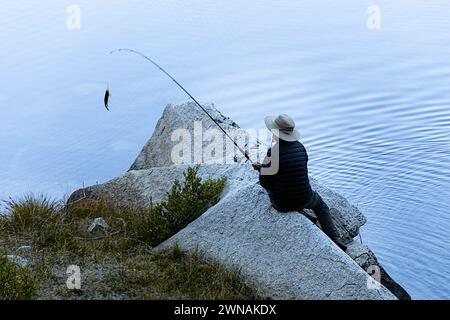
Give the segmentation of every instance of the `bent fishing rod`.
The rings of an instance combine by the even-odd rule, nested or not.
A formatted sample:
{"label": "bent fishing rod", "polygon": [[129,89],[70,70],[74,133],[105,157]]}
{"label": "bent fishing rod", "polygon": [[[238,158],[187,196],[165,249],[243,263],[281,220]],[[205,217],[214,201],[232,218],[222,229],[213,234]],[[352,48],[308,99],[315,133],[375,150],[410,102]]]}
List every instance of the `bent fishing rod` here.
{"label": "bent fishing rod", "polygon": [[247,152],[238,145],[237,143],[207,111],[180,83],[165,70],[158,64],[150,58],[142,53],[138,51],[131,49],[123,48],[114,50],[109,53],[112,54],[119,52],[129,52],[140,56],[150,62],[166,75],[194,101],[201,109],[219,128],[233,143],[244,156],[248,160],[253,163],[250,158]]}

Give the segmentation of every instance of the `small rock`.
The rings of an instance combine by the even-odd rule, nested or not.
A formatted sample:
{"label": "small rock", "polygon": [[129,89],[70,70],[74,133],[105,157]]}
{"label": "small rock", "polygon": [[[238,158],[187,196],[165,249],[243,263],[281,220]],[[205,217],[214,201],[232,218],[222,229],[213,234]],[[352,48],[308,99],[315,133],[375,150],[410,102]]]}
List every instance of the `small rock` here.
{"label": "small rock", "polygon": [[373,252],[369,247],[360,243],[356,241],[352,241],[348,246],[346,253],[363,269],[367,272],[371,267],[375,266],[379,268],[381,283],[384,286],[394,294],[398,299],[403,300],[411,300],[409,293],[396,282],[395,282],[381,265]]}
{"label": "small rock", "polygon": [[110,227],[108,225],[106,222],[103,218],[95,218],[92,224],[89,226],[88,231],[91,232],[92,232],[97,229],[106,230]]}
{"label": "small rock", "polygon": [[25,267],[28,266],[29,262],[28,259],[25,258],[20,256],[14,255],[7,255],[7,259],[11,262],[21,267]]}
{"label": "small rock", "polygon": [[33,248],[29,245],[23,245],[21,246],[17,249],[24,251],[29,251]]}

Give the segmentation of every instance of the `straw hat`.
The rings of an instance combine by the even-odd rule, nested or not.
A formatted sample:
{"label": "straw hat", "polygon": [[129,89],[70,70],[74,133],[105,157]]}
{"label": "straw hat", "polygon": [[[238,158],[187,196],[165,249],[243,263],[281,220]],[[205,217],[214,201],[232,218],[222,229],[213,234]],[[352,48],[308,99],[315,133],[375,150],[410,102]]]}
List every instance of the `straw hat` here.
{"label": "straw hat", "polygon": [[268,129],[272,131],[273,134],[282,140],[290,142],[296,141],[300,139],[300,133],[295,128],[295,123],[292,118],[285,114],[281,114],[277,116],[267,116],[265,119],[265,123]]}

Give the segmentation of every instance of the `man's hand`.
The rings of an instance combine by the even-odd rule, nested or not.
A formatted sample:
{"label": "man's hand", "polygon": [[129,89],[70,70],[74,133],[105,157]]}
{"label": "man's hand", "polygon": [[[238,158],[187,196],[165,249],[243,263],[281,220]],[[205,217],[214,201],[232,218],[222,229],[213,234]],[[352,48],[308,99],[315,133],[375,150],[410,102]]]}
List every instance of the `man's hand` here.
{"label": "man's hand", "polygon": [[261,170],[262,166],[263,165],[257,162],[253,162],[252,165],[253,169],[259,171]]}

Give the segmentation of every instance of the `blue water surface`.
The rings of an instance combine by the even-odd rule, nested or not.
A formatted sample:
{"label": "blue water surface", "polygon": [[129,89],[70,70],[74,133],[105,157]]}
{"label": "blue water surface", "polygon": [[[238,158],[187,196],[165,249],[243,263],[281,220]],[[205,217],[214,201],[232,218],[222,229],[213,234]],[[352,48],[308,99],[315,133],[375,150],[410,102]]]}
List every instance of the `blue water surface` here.
{"label": "blue water surface", "polygon": [[[450,3],[445,0],[423,1],[364,1],[359,0],[319,1],[280,0],[276,1],[176,1],[172,0],[126,1],[111,0],[43,1],[1,1],[0,8],[0,148],[0,198],[17,197],[31,191],[59,198],[82,186],[106,181],[127,170],[150,135],[167,102],[181,102],[187,100],[186,96],[146,61],[130,55],[108,55],[110,49],[129,47],[145,52],[164,66],[200,100],[214,102],[221,110],[245,128],[263,128],[263,119],[266,114],[288,113],[295,118],[309,153],[311,174],[355,203],[369,219],[362,231],[363,241],[373,248],[388,272],[417,299],[450,299],[450,200]],[[81,9],[80,29],[68,29],[68,7],[75,4]],[[380,13],[380,29],[370,29],[366,23],[374,12],[366,9],[375,3]],[[102,105],[103,94],[108,80],[111,88],[111,113],[106,112]]]}

